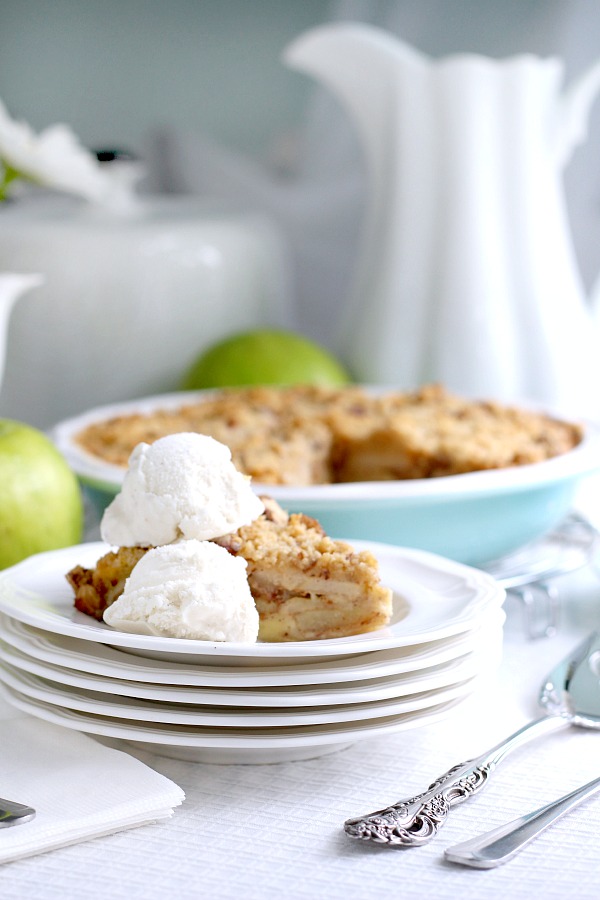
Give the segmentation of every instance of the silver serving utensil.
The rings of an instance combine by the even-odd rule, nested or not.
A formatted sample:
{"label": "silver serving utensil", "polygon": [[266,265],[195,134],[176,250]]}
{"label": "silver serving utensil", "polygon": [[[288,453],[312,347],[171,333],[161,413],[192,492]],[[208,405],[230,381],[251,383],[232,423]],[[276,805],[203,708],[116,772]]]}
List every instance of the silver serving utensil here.
{"label": "silver serving utensil", "polygon": [[508,592],[522,603],[525,616],[527,634],[531,640],[553,636],[557,632],[560,610],[560,601],[558,589],[552,582],[556,577],[578,570],[595,559],[600,549],[600,533],[581,514],[571,513],[548,535],[505,557],[488,563],[484,567]]}
{"label": "silver serving utensil", "polygon": [[600,790],[600,777],[535,811],[519,817],[480,836],[455,845],[445,850],[445,858],[450,861],[476,868],[494,868],[510,860],[544,831],[564,815]]}
{"label": "silver serving utensil", "polygon": [[31,806],[0,798],[0,828],[7,827],[28,822],[32,820],[36,814],[35,810]]}
{"label": "silver serving utensil", "polygon": [[478,757],[456,765],[430,785],[425,792],[368,815],[347,819],[343,829],[350,837],[382,844],[409,847],[425,844],[436,835],[445,822],[451,808],[463,802],[481,789],[497,766],[508,753],[530,740],[569,725],[600,729],[600,633],[595,632],[554,668],[543,684],[539,696],[539,702],[547,711],[545,715],[529,723],[489,750]]}

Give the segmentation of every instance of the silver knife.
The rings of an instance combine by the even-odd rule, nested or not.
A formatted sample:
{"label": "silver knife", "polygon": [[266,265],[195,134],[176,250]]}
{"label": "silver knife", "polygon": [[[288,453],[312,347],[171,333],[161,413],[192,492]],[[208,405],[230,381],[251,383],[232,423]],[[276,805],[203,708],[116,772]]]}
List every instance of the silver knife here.
{"label": "silver knife", "polygon": [[32,820],[36,814],[35,810],[31,806],[0,798],[0,828],[7,827],[28,822]]}
{"label": "silver knife", "polygon": [[445,850],[445,858],[449,861],[477,868],[494,868],[510,860],[557,820],[591,796],[600,791],[600,778],[597,778],[553,802],[535,811],[519,817],[480,836],[455,845]]}

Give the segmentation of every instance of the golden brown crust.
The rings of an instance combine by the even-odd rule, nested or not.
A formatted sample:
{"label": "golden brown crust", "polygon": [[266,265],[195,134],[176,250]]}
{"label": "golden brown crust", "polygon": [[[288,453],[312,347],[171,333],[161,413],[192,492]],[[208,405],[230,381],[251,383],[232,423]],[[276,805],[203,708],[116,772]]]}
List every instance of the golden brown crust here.
{"label": "golden brown crust", "polygon": [[230,447],[235,467],[260,483],[298,485],[340,482],[426,478],[533,463],[567,452],[580,442],[584,433],[579,425],[495,402],[471,401],[455,396],[438,385],[430,385],[414,392],[393,392],[374,397],[358,387],[332,388],[309,386],[226,389],[205,400],[185,405],[176,410],[160,410],[151,414],[122,416],[86,427],[76,438],[84,450],[113,464],[125,466],[133,447],[141,441],[150,443],[162,435],[183,431],[206,433]]}
{"label": "golden brown crust", "polygon": [[66,577],[75,594],[74,606],[81,612],[101,620],[105,609],[112,604],[123,591],[125,581],[140,558],[146,553],[148,548],[134,547],[123,547],[102,556],[92,570],[78,565],[68,572]]}
{"label": "golden brown crust", "polygon": [[338,417],[336,423],[336,465],[339,480],[343,481],[380,480],[439,477],[489,469],[504,468],[543,461],[571,450],[582,440],[582,428],[576,424],[560,421],[545,415],[486,401],[470,401],[457,397],[434,385],[413,394],[386,395],[378,399],[378,419],[372,419],[372,427],[367,428],[348,417]]}

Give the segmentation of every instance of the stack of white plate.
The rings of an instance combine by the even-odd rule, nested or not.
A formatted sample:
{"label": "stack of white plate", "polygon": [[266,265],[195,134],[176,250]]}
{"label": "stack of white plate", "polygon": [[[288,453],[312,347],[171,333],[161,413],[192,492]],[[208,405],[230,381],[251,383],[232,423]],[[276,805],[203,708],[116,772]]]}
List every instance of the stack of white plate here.
{"label": "stack of white plate", "polygon": [[354,541],[356,549],[370,549],[378,557],[382,581],[394,591],[394,613],[387,629],[342,639],[276,644],[233,644],[125,634],[77,612],[64,574],[78,564],[89,567],[109,548],[96,542],[33,556],[0,575],[0,692],[13,705],[37,717],[120,744],[125,743],[164,755],[206,762],[256,763],[309,758],[340,749],[357,741],[432,723],[451,714],[458,704],[479,690],[498,665],[501,657],[504,590],[489,574],[427,553],[380,544]]}

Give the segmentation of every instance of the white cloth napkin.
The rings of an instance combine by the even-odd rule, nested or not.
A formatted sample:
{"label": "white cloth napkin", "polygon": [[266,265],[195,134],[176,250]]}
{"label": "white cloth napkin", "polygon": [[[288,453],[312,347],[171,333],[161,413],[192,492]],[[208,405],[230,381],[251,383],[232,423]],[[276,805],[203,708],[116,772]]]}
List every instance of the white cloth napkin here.
{"label": "white cloth napkin", "polygon": [[186,796],[176,784],[128,754],[108,747],[83,734],[17,713],[0,700],[0,797],[33,806],[37,815],[32,821],[0,829],[0,864],[169,817]]}

